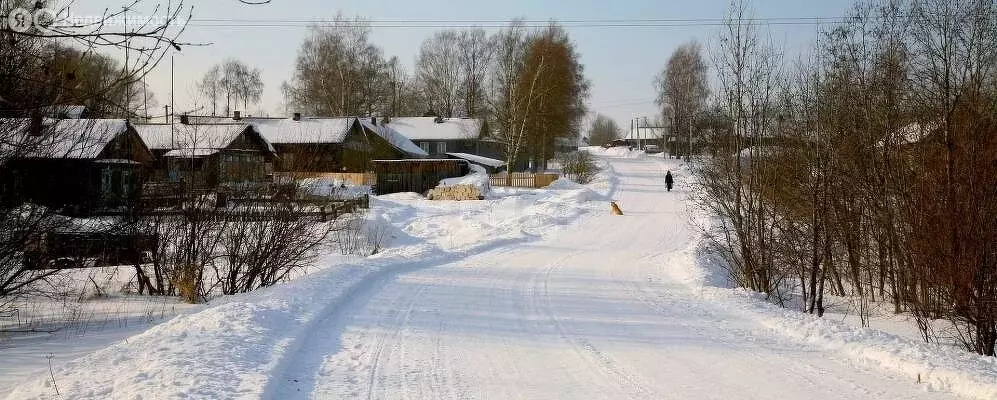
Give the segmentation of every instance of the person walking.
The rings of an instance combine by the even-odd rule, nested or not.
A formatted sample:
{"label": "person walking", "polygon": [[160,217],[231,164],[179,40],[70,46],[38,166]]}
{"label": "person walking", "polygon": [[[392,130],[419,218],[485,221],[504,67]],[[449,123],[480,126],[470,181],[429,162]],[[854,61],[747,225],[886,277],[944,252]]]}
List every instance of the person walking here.
{"label": "person walking", "polygon": [[674,182],[673,177],[670,171],[666,171],[665,181],[666,185],[669,192],[672,190],[673,184]]}

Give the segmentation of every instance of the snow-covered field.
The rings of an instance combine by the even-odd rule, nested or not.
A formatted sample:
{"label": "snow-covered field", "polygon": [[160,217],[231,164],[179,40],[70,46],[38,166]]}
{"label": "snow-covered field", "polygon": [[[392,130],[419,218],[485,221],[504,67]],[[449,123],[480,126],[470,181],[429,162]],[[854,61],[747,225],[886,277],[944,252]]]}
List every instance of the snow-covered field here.
{"label": "snow-covered field", "polygon": [[[644,156],[618,149],[590,149],[606,161],[605,173],[588,186],[559,181],[546,190],[495,189],[484,202],[430,202],[406,193],[372,199],[372,217],[387,228],[391,247],[375,256],[348,262],[340,258],[290,283],[248,294],[219,299],[195,313],[182,315],[75,360],[54,363],[55,388],[46,366],[12,389],[10,399],[39,398],[530,398],[764,399],[777,398],[838,399],[888,399],[997,398],[996,362],[951,348],[919,344],[914,337],[895,336],[830,319],[821,320],[767,304],[751,294],[725,287],[707,258],[697,253],[698,236],[690,221],[701,217],[687,209],[687,170],[676,160]],[[666,168],[676,176],[677,191],[665,192],[663,177]],[[626,215],[609,215],[608,199],[616,200]]]}

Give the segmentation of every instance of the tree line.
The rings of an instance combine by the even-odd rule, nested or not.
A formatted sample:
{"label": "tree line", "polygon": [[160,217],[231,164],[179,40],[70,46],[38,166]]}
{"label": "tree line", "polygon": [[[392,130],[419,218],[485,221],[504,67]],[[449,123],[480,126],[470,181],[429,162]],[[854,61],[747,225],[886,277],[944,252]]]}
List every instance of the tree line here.
{"label": "tree line", "polygon": [[[788,64],[758,24],[753,23],[745,2],[733,5],[711,54],[715,86],[712,101],[691,101],[669,91],[677,86],[664,78],[661,92],[665,114],[681,129],[690,129],[703,144],[697,166],[696,203],[717,218],[705,230],[712,252],[723,259],[730,279],[739,286],[764,293],[781,304],[823,316],[829,295],[853,298],[864,325],[874,302],[891,303],[894,312],[911,314],[925,341],[952,340],[979,354],[994,356],[997,333],[997,146],[997,7],[989,0],[873,0],[856,4],[841,22],[823,27],[809,58]],[[698,70],[669,64],[667,70]]]}
{"label": "tree line", "polygon": [[388,118],[399,116],[478,117],[486,122],[486,138],[502,144],[505,149],[505,160],[510,166],[529,158],[540,164],[553,157],[556,141],[562,138],[576,138],[586,109],[590,83],[585,77],[579,55],[567,32],[555,22],[539,29],[529,29],[516,20],[505,28],[490,34],[481,28],[451,29],[436,32],[421,44],[413,72],[407,72],[396,57],[386,58],[380,48],[370,40],[370,25],[362,18],[348,18],[340,14],[330,24],[312,27],[299,50],[292,79],[281,85],[289,108],[315,116],[380,116]]}

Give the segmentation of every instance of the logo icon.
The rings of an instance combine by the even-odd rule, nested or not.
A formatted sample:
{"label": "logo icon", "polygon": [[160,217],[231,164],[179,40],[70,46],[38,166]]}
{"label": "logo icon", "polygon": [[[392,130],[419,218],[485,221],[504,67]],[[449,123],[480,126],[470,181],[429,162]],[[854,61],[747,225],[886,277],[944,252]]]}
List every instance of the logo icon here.
{"label": "logo icon", "polygon": [[34,17],[30,11],[22,8],[13,8],[7,18],[8,27],[13,31],[22,33],[27,31],[33,27],[34,23]]}

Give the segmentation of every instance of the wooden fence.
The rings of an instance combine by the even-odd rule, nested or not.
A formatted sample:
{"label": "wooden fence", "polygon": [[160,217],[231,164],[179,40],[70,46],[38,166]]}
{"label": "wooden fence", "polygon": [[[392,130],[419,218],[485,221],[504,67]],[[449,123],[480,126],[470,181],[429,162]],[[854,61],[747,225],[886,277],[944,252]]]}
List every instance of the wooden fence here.
{"label": "wooden fence", "polygon": [[[542,188],[548,186],[554,182],[560,176],[556,174],[539,173],[537,174],[530,173],[512,173],[511,187],[526,188]],[[490,175],[490,186],[507,186],[507,175]]]}
{"label": "wooden fence", "polygon": [[287,181],[314,178],[343,181],[358,186],[371,186],[376,184],[377,179],[375,173],[336,173],[314,172],[274,172],[276,182],[283,182]]}

